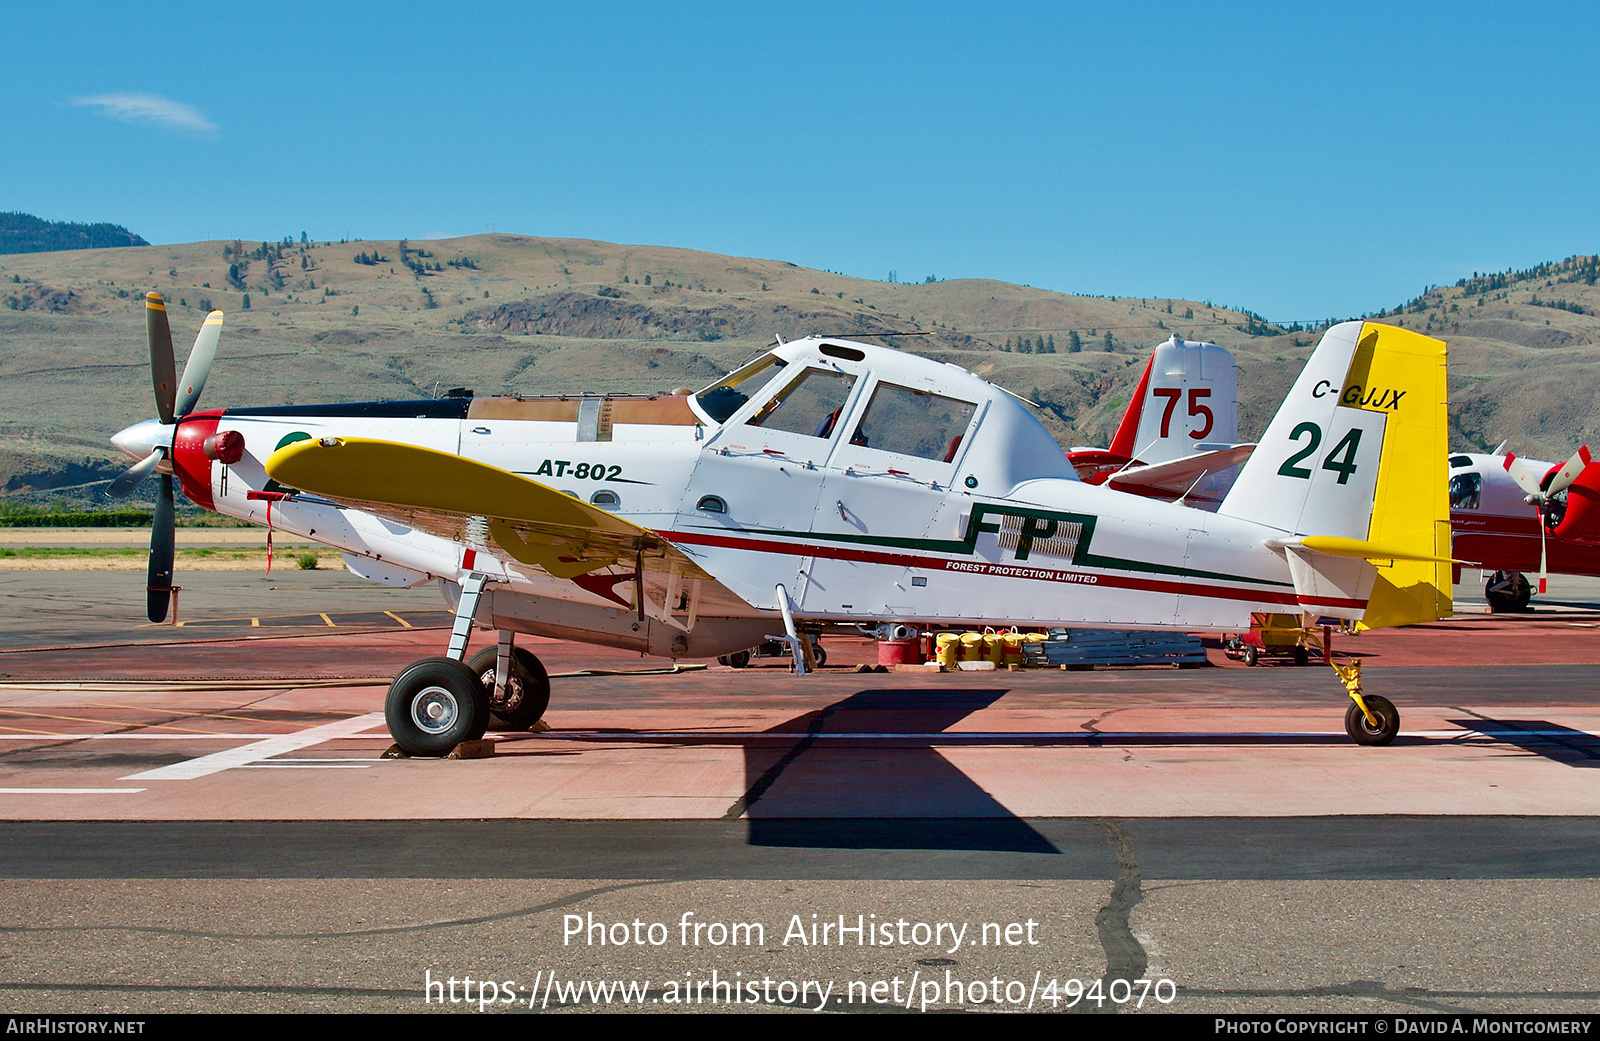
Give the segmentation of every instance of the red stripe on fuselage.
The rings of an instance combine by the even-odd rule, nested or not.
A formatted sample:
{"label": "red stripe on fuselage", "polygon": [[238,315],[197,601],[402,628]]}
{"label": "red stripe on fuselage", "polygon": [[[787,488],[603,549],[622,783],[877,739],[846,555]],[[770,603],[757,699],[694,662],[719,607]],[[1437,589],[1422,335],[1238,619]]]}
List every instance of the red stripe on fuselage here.
{"label": "red stripe on fuselage", "polygon": [[1293,605],[1299,602],[1294,593],[1241,589],[1190,582],[1139,578],[1130,576],[1034,567],[1023,564],[996,564],[985,561],[966,561],[898,552],[770,541],[700,533],[665,531],[658,534],[674,543],[795,556],[812,556],[866,563],[883,564],[1071,584],[1094,585],[1161,593],[1196,596],[1233,601]]}

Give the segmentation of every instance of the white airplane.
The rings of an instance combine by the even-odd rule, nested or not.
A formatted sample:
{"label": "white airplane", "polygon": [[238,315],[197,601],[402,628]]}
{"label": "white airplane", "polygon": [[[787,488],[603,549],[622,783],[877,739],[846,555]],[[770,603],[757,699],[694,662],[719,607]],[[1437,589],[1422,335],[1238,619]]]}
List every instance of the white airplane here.
{"label": "white airplane", "polygon": [[[159,417],[121,430],[112,443],[138,461],[115,485],[123,493],[153,470],[161,475],[148,578],[151,620],[164,619],[171,587],[174,476],[194,503],[338,548],[353,573],[394,586],[440,580],[457,614],[448,652],[403,669],[387,694],[386,719],[397,744],[411,755],[439,755],[482,735],[492,716],[525,727],[543,715],[550,688],[536,657],[513,645],[514,633],[561,637],[670,657],[709,657],[748,648],[781,627],[801,675],[809,669],[810,633],[829,625],[1054,625],[1241,631],[1254,611],[1300,611],[1376,628],[1449,616],[1445,344],[1407,330],[1353,321],[1328,331],[1216,514],[1086,484],[1024,403],[966,370],[876,346],[817,336],[784,343],[694,395],[491,397],[195,411],[223,318],[209,315],[179,384],[162,299],[150,293],[146,307]],[[1388,699],[1361,693],[1358,663],[1341,671],[1352,700],[1345,727],[1357,743],[1385,744],[1397,734],[1400,716]],[[473,622],[498,630],[497,648],[462,662]]]}
{"label": "white airplane", "polygon": [[1108,448],[1075,447],[1066,454],[1082,480],[1139,495],[1170,500],[1215,512],[1254,445],[1237,443],[1237,403],[1235,366],[1231,353],[1214,344],[1180,339],[1175,335],[1155,348]]}

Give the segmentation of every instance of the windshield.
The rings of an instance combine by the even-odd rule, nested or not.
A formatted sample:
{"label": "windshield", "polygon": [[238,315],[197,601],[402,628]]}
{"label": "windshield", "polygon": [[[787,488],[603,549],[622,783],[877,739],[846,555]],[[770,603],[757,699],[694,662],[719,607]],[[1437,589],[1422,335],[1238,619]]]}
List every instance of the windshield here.
{"label": "windshield", "polygon": [[773,354],[769,354],[744,366],[696,394],[695,401],[704,412],[718,423],[724,422],[738,410],[749,399],[750,393],[759,387],[758,376],[763,381],[772,374],[770,370],[786,366],[787,362]]}
{"label": "windshield", "polygon": [[1455,474],[1449,478],[1449,494],[1451,508],[1459,510],[1478,510],[1480,503],[1482,480],[1481,474],[1473,472]]}

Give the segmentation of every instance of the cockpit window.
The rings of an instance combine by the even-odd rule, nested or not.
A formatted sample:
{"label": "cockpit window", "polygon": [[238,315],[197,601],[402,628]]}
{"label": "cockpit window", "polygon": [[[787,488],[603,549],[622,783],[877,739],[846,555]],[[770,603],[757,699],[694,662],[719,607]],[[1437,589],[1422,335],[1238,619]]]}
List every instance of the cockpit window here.
{"label": "cockpit window", "polygon": [[850,438],[852,444],[940,462],[949,462],[954,459],[976,407],[974,403],[881,382],[875,389],[865,414]]}
{"label": "cockpit window", "polygon": [[1478,510],[1480,503],[1482,476],[1474,472],[1454,474],[1449,481],[1450,509],[1463,510]]}
{"label": "cockpit window", "polygon": [[1470,456],[1464,455],[1454,455],[1449,457],[1448,464],[1451,469],[1472,465],[1472,460]]}
{"label": "cockpit window", "polygon": [[724,422],[749,400],[750,394],[759,385],[760,381],[772,376],[772,369],[785,367],[788,363],[774,354],[769,354],[742,367],[695,395],[695,400],[703,411],[718,423]]}
{"label": "cockpit window", "polygon": [[802,375],[790,383],[764,404],[748,421],[748,425],[823,438],[831,437],[856,378],[852,375],[809,367]]}

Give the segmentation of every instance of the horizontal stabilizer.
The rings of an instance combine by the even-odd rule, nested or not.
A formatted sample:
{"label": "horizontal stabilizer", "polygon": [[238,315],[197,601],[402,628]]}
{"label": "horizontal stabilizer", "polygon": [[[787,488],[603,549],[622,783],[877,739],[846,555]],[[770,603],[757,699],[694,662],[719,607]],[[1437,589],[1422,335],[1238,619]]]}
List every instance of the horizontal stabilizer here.
{"label": "horizontal stabilizer", "polygon": [[1133,466],[1113,474],[1105,483],[1115,490],[1151,494],[1181,496],[1207,475],[1243,464],[1255,448],[1254,444],[1243,444],[1220,450],[1199,453],[1168,461],[1142,466]]}
{"label": "horizontal stabilizer", "polygon": [[1440,556],[1414,548],[1332,536],[1307,536],[1297,542],[1307,549],[1328,555],[1379,560],[1429,561],[1443,563],[1461,563],[1448,556]]}

